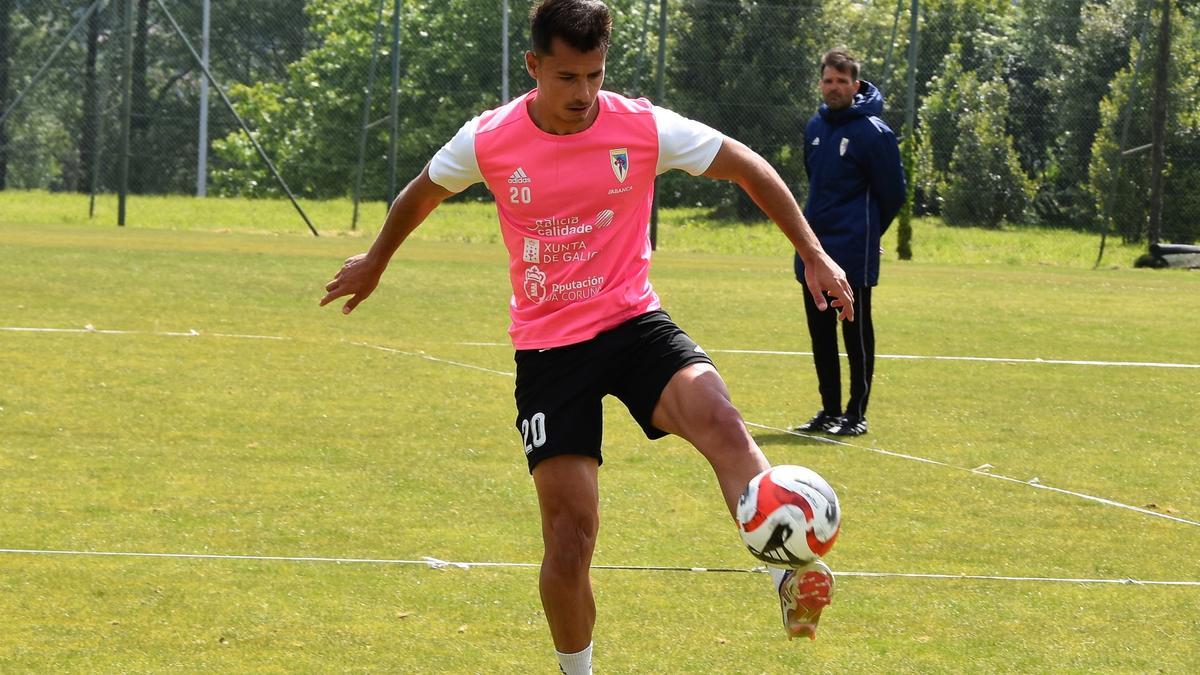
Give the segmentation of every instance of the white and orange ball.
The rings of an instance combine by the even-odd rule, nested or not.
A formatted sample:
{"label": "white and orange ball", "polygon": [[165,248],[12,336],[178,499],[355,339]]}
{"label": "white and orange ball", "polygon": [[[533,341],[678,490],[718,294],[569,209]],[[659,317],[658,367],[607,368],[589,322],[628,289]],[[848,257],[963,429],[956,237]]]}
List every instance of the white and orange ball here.
{"label": "white and orange ball", "polygon": [[742,540],[753,555],[760,560],[773,565],[797,568],[825,555],[832,547],[840,531],[840,508],[836,494],[828,482],[811,469],[793,465],[779,465],[762,472],[750,481],[739,500],[736,517]]}

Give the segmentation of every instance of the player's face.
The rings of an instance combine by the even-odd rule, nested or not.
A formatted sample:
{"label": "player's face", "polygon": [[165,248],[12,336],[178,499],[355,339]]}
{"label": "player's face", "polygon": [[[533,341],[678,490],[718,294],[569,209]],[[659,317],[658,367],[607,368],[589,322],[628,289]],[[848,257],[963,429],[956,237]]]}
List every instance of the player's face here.
{"label": "player's face", "polygon": [[535,108],[535,122],[551,133],[571,133],[583,130],[595,119],[597,98],[604,79],[606,51],[601,49],[584,52],[577,51],[558,38],[553,38],[550,53],[538,55],[531,52],[526,52],[526,63],[529,73],[537,82],[538,94],[533,104]]}
{"label": "player's face", "polygon": [[820,83],[821,94],[827,106],[831,109],[842,109],[850,107],[854,100],[854,96],[858,91],[860,84],[859,80],[852,78],[849,73],[842,72],[832,67],[823,67]]}

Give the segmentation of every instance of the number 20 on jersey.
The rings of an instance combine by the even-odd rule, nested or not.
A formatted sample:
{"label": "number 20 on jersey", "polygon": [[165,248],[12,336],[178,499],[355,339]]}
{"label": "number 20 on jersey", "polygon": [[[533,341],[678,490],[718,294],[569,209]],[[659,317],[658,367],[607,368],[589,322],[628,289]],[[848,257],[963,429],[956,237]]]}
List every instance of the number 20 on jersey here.
{"label": "number 20 on jersey", "polygon": [[531,204],[531,188],[528,186],[510,186],[510,202],[514,204]]}

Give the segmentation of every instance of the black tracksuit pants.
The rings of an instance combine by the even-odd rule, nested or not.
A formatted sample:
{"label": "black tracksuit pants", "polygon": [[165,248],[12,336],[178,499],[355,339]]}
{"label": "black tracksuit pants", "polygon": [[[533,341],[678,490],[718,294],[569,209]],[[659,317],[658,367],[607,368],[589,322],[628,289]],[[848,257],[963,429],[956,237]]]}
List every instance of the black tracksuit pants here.
{"label": "black tracksuit pants", "polygon": [[823,409],[828,414],[845,414],[852,417],[865,418],[872,383],[875,355],[875,344],[871,312],[871,286],[854,288],[854,321],[841,321],[843,337],[848,358],[850,375],[849,401],[845,409],[842,408],[839,344],[837,336],[838,320],[835,308],[818,311],[810,293],[803,288],[807,320]]}

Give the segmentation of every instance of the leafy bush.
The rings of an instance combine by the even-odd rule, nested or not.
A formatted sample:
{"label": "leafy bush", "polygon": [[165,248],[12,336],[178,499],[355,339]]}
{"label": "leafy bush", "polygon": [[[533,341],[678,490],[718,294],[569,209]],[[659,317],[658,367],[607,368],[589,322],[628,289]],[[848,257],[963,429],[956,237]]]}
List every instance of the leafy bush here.
{"label": "leafy bush", "polygon": [[974,225],[995,228],[1005,221],[1025,221],[1034,191],[1033,183],[1022,170],[1012,140],[1005,131],[1009,97],[1007,85],[999,77],[982,82],[975,72],[963,72],[956,48],[946,56],[942,74],[935,78],[932,90],[921,113],[922,134],[917,159],[916,183],[923,212],[940,212],[948,223],[954,225]]}

